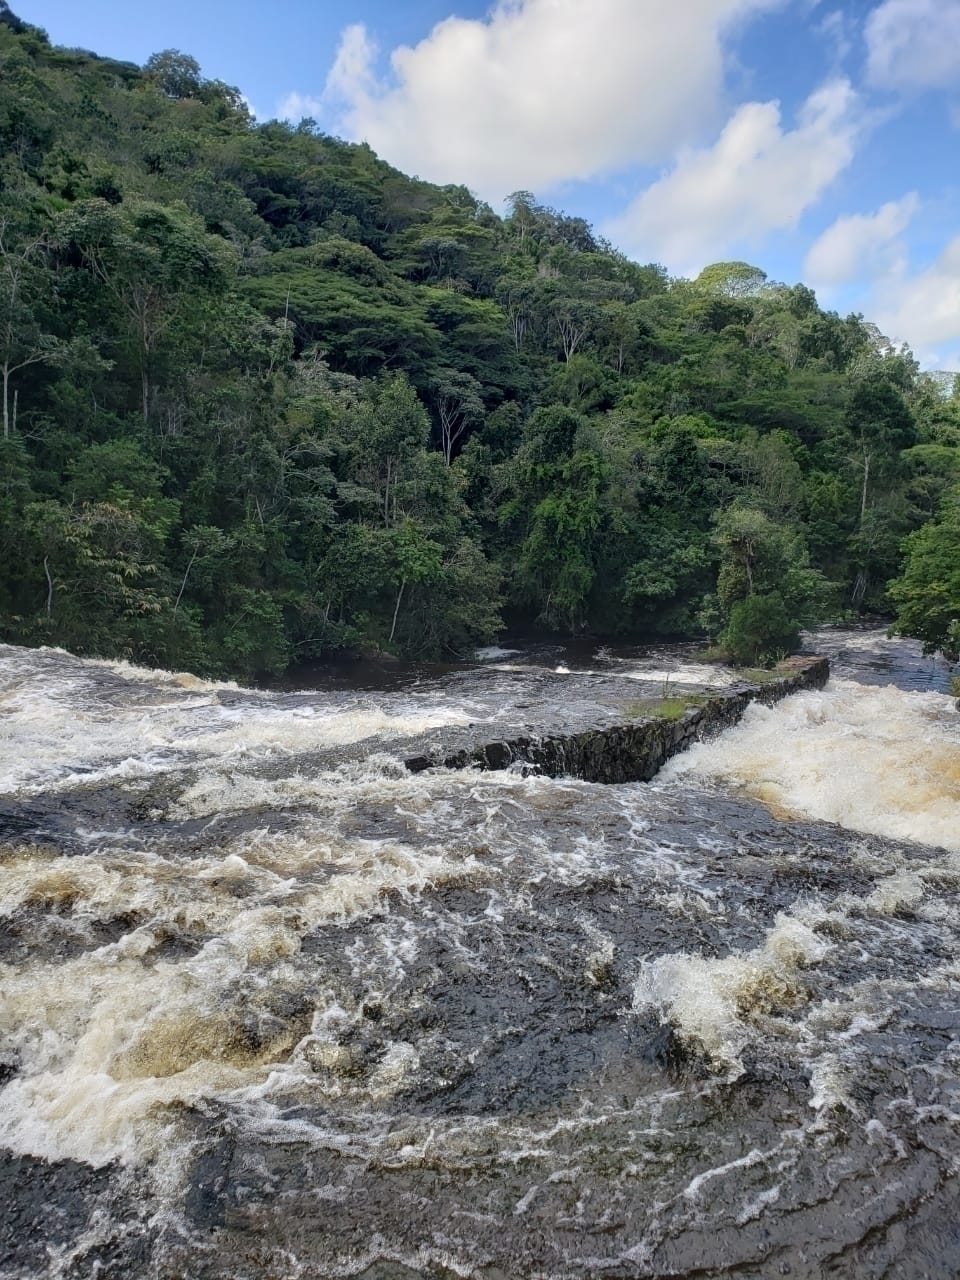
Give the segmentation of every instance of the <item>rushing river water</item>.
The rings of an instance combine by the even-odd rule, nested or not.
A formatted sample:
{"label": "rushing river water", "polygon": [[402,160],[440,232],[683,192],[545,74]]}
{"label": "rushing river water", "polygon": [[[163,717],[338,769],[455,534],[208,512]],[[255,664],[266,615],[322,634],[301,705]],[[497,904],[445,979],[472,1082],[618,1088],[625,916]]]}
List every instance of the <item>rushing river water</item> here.
{"label": "rushing river water", "polygon": [[[608,787],[508,773],[405,771],[390,745],[443,726],[508,725],[519,712],[469,673],[366,681],[375,687],[258,691],[41,651],[0,647],[0,1277],[180,1280],[415,1280],[695,1276],[956,1278],[960,1264],[960,718],[942,665],[877,632],[819,635],[836,673],[825,690],[749,710],[741,726],[674,759],[653,783]],[[666,650],[646,656],[601,651],[592,665],[658,681],[719,679]],[[494,663],[522,667],[524,655],[497,653]]]}

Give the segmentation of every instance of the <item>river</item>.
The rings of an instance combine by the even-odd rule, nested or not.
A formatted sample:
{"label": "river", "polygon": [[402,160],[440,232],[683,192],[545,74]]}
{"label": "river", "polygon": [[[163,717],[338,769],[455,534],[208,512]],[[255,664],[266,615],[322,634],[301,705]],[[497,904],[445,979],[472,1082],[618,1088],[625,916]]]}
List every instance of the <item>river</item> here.
{"label": "river", "polygon": [[606,786],[506,772],[406,771],[392,748],[413,735],[515,720],[517,687],[544,667],[607,670],[666,686],[723,681],[724,672],[698,666],[687,649],[489,652],[477,672],[388,669],[326,679],[326,689],[250,689],[43,650],[0,647],[0,1277],[118,1280],[360,1280],[583,1280],[588,1277],[956,1278],[960,1269],[960,719],[945,665],[880,632],[826,630],[813,642],[834,664],[827,689],[749,709],[741,725],[671,761],[652,783]]}

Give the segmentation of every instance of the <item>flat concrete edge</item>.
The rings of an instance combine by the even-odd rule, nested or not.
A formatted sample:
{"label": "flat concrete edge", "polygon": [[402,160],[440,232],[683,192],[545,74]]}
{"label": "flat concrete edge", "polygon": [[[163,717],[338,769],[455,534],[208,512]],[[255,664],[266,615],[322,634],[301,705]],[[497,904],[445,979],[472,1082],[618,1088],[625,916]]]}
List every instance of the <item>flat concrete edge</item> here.
{"label": "flat concrete edge", "polygon": [[519,736],[490,742],[437,758],[420,755],[405,760],[406,767],[414,773],[432,767],[502,770],[516,764],[550,777],[567,776],[598,783],[621,783],[651,780],[667,760],[692,745],[737,724],[752,701],[771,705],[796,692],[823,688],[829,677],[829,663],[826,657],[795,656],[784,660],[761,680],[746,681],[700,699],[678,717],[655,715],[632,717],[620,724],[569,734]]}

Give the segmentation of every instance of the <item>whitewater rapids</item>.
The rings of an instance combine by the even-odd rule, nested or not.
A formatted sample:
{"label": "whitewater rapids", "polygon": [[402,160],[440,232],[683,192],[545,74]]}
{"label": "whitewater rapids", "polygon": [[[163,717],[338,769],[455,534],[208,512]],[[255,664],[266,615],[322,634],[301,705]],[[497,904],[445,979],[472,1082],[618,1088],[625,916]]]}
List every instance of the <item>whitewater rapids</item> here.
{"label": "whitewater rapids", "polygon": [[[507,722],[512,711],[466,683],[421,682],[389,692],[252,690],[45,651],[0,647],[0,1147],[0,1191],[9,1209],[0,1233],[0,1277],[361,1277],[376,1280],[428,1277],[773,1276],[955,1276],[960,1268],[960,713],[943,685],[916,687],[924,660],[905,642],[836,634],[837,674],[823,691],[748,710],[740,726],[672,761],[653,783],[608,787],[508,773],[405,771],[395,745],[428,729]],[[638,677],[665,668],[657,656],[597,656]]]}

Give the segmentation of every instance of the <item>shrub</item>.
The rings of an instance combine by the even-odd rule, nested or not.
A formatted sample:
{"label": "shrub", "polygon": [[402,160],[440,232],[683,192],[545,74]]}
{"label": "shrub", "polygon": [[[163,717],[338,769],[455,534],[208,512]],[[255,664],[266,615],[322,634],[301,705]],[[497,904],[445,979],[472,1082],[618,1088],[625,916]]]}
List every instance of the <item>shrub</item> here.
{"label": "shrub", "polygon": [[720,639],[733,661],[742,664],[749,664],[774,653],[791,651],[799,645],[800,629],[796,620],[791,617],[779,592],[772,592],[764,595],[751,595],[733,605],[728,624]]}

